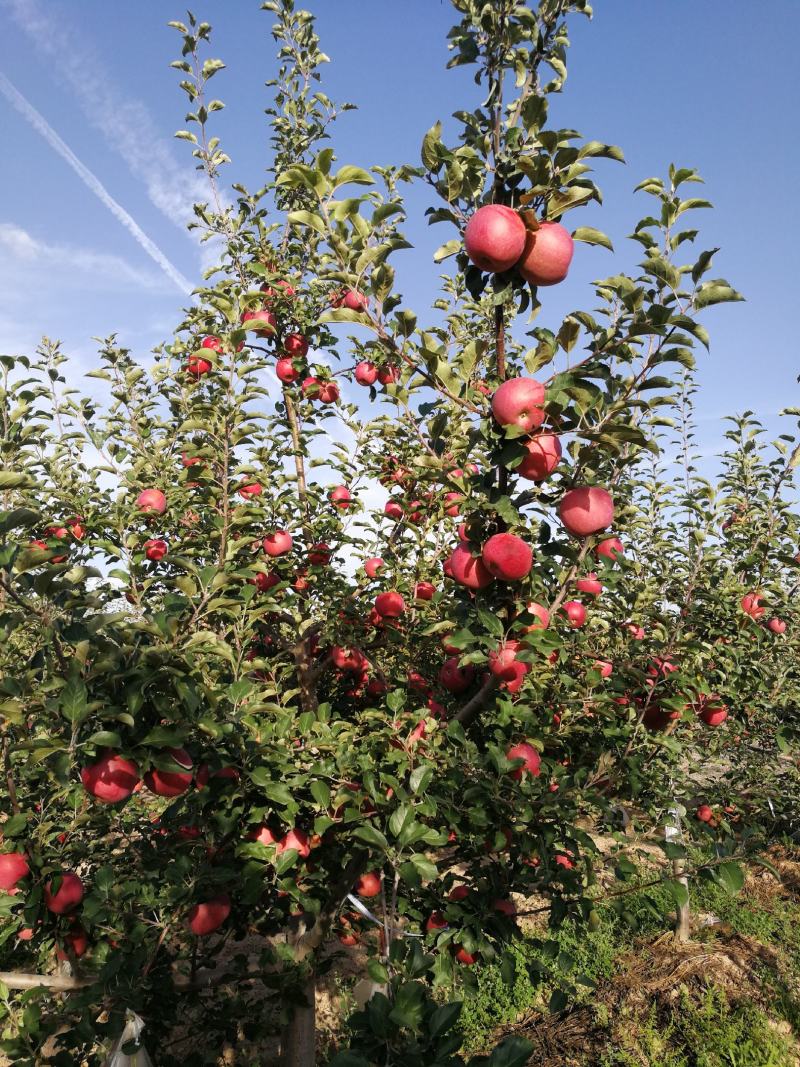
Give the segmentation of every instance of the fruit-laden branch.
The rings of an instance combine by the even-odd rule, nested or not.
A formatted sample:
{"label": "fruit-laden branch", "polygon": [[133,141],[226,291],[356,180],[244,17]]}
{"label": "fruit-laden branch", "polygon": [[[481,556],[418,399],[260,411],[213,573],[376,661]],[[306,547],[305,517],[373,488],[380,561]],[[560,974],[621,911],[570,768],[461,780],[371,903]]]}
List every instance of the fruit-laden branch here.
{"label": "fruit-laden branch", "polygon": [[368,857],[366,853],[359,851],[353,855],[345,867],[341,877],[335,884],[324,907],[320,912],[313,926],[299,937],[294,947],[294,958],[296,963],[300,963],[321,946],[328,934],[332,922],[342,902],[351,890],[356,880],[364,871]]}

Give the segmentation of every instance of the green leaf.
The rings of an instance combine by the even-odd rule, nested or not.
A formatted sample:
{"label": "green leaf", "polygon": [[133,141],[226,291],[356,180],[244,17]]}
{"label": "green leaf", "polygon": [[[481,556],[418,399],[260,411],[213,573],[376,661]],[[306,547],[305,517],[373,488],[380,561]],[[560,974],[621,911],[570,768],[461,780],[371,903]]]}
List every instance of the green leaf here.
{"label": "green leaf", "polygon": [[462,239],[455,238],[448,241],[437,249],[433,256],[434,262],[439,263],[460,251],[463,245]]}
{"label": "green leaf", "polygon": [[323,219],[320,215],[304,210],[296,210],[288,213],[287,218],[288,222],[293,225],[304,226],[310,227],[324,236],[327,232],[326,226]]}
{"label": "green leaf", "polygon": [[325,809],[329,808],[331,795],[329,785],[319,780],[311,782],[310,791],[314,799],[321,808]]}
{"label": "green leaf", "polygon": [[334,176],[332,180],[334,189],[346,184],[350,184],[373,185],[374,181],[371,175],[365,170],[356,166],[350,165],[344,165]]}
{"label": "green leaf", "polygon": [[[486,1067],[525,1067],[529,1062],[534,1049],[533,1044],[526,1039],[516,1036],[504,1040],[492,1053],[487,1062]],[[556,995],[561,992],[557,990],[550,999],[550,1012],[561,1011],[566,1004],[566,996],[563,995],[565,1004],[561,1005],[561,998]]]}
{"label": "green leaf", "polygon": [[438,120],[429,130],[426,134],[423,140],[421,150],[421,159],[423,164],[427,169],[435,172],[441,168],[442,161],[436,148],[441,147],[441,140],[442,124]]}
{"label": "green leaf", "polygon": [[689,901],[689,892],[687,886],[675,879],[669,879],[664,882],[664,886],[672,897],[677,907],[681,908],[687,905]]}
{"label": "green leaf", "polygon": [[370,976],[375,982],[386,985],[389,981],[389,975],[385,966],[375,957],[371,957],[367,963],[367,969]]}
{"label": "green leaf", "polygon": [[409,859],[423,880],[432,881],[439,877],[439,871],[436,865],[424,855],[420,853],[414,853]]}
{"label": "green leaf", "polygon": [[354,836],[367,844],[385,851],[388,850],[388,842],[383,833],[370,823],[365,823],[354,830]]}
{"label": "green leaf", "polygon": [[591,227],[578,227],[572,234],[573,240],[593,245],[599,245],[613,252],[613,245],[609,237],[601,231]]}
{"label": "green leaf", "polygon": [[354,310],[346,308],[333,308],[327,310],[320,315],[318,319],[318,323],[336,322],[347,322],[365,324],[369,324],[364,312]]}
{"label": "green leaf", "polygon": [[430,765],[422,764],[413,769],[409,779],[409,787],[412,793],[423,793],[433,778],[433,769]]}
{"label": "green leaf", "polygon": [[724,279],[717,279],[701,284],[695,294],[693,300],[695,308],[700,309],[719,303],[743,301],[745,298],[728,284]]}
{"label": "green leaf", "polygon": [[71,677],[61,692],[60,703],[61,711],[65,718],[74,724],[80,722],[87,712],[87,688],[81,679],[77,677]]}
{"label": "green leaf", "polygon": [[12,470],[0,470],[0,489],[6,490],[19,488],[24,486],[28,487],[33,484],[29,476],[21,472],[16,472]]}
{"label": "green leaf", "polygon": [[744,885],[744,873],[742,868],[738,863],[731,861],[727,861],[716,868],[716,878],[726,891],[732,896],[737,895]]}
{"label": "green leaf", "polygon": [[435,1010],[428,1021],[428,1028],[432,1038],[436,1038],[448,1032],[456,1023],[460,1015],[463,1005],[461,1001],[454,1001],[442,1005]]}
{"label": "green leaf", "polygon": [[425,987],[420,982],[405,982],[397,989],[393,1008],[389,1016],[390,1020],[400,1026],[408,1028],[415,1032],[420,1029],[422,1022],[426,997]]}

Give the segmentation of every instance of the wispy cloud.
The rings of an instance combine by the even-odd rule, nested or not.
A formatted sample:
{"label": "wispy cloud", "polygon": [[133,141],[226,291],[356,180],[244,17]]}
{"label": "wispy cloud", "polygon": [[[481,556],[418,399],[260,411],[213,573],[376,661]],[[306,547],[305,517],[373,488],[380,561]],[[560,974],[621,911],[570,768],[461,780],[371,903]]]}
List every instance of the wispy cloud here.
{"label": "wispy cloud", "polygon": [[89,274],[103,287],[135,286],[145,289],[160,289],[166,286],[162,272],[140,270],[118,256],[90,249],[60,244],[54,244],[41,240],[16,224],[0,222],[0,254],[7,254],[8,261],[13,264],[13,273],[18,278],[33,271],[38,277],[43,273],[63,272]]}
{"label": "wispy cloud", "polygon": [[103,136],[110,147],[121,156],[130,172],[144,184],[151,202],[173,223],[184,229],[196,200],[207,199],[208,191],[201,176],[188,164],[182,166],[175,157],[171,140],[167,139],[142,101],[129,98],[115,87],[112,74],[95,51],[67,21],[67,7],[56,14],[55,9],[44,10],[36,0],[0,0],[0,4],[48,61],[48,70],[69,86],[86,118]]}
{"label": "wispy cloud", "polygon": [[0,72],[0,91],[9,101],[41,135],[54,151],[64,159],[82,181],[130,233],[146,253],[150,256],[181,291],[188,295],[192,289],[191,284],[171,262],[161,250],[146,234],[125,208],[115,200],[93,172],[86,167],[38,111],[16,88],[5,75]]}

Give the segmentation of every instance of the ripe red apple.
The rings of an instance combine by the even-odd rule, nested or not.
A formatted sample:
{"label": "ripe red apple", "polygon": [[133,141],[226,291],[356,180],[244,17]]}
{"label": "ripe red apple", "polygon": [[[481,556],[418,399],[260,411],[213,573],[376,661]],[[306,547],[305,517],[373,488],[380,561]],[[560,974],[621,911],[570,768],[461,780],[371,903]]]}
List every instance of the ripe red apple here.
{"label": "ripe red apple", "polygon": [[568,601],[562,605],[561,610],[566,616],[572,628],[580,628],[585,624],[587,616],[586,609],[582,603],[578,601]]}
{"label": "ripe red apple", "polygon": [[191,353],[188,358],[186,368],[188,373],[195,378],[200,378],[211,371],[213,364],[196,353]]}
{"label": "ripe red apple", "polygon": [[88,936],[86,931],[81,925],[76,924],[64,935],[63,942],[63,948],[59,947],[56,948],[56,957],[61,961],[67,961],[70,957],[70,953],[77,958],[82,957],[87,951],[89,944]]}
{"label": "ripe red apple", "polygon": [[340,670],[353,672],[362,670],[366,664],[366,660],[362,652],[356,648],[350,648],[334,645],[331,649],[331,659],[335,666]]}
{"label": "ripe red apple", "polygon": [[595,572],[590,572],[584,577],[576,580],[575,586],[578,591],[596,597],[601,595],[603,588],[602,583],[599,581]]}
{"label": "ripe red apple", "polygon": [[293,544],[293,538],[287,531],[277,530],[265,536],[262,541],[262,546],[265,553],[269,556],[274,558],[287,554],[291,551]]}
{"label": "ripe red apple", "polygon": [[491,405],[493,416],[499,425],[516,427],[527,433],[531,433],[542,425],[545,417],[544,407],[545,391],[544,385],[534,379],[526,377],[517,377],[503,382],[494,394]]}
{"label": "ripe red apple", "polygon": [[261,291],[269,298],[282,298],[288,300],[292,298],[296,295],[296,290],[291,283],[284,279],[280,279],[275,282],[275,290],[269,284],[261,285]]}
{"label": "ripe red apple", "polygon": [[695,707],[701,720],[710,727],[716,727],[725,722],[728,717],[728,707],[723,703],[718,695],[714,694],[707,697],[701,697]]}
{"label": "ripe red apple", "polygon": [[247,500],[255,498],[263,494],[263,486],[256,482],[243,484],[238,491],[240,496]]}
{"label": "ripe red apple", "polygon": [[297,380],[300,376],[300,372],[295,366],[293,358],[289,356],[285,356],[277,359],[275,371],[279,380],[285,384],[289,384]]}
{"label": "ripe red apple", "polygon": [[189,468],[196,465],[203,465],[203,458],[196,456],[192,456],[184,451],[181,456],[181,463],[184,468]]}
{"label": "ripe red apple", "polygon": [[148,560],[155,561],[160,561],[168,554],[168,546],[166,541],[162,539],[149,539],[144,544],[145,555]]}
{"label": "ripe red apple", "polygon": [[7,891],[12,890],[16,887],[17,883],[27,877],[30,869],[25,855],[17,852],[0,853],[0,890]]}
{"label": "ripe red apple", "polygon": [[526,228],[519,214],[510,207],[497,204],[490,204],[479,208],[471,217],[464,231],[464,246],[470,261],[481,270],[498,273],[510,269],[522,255],[525,246]]}
{"label": "ripe red apple", "polygon": [[430,932],[447,929],[449,925],[447,921],[440,911],[433,911],[425,923],[425,928],[426,932]]}
{"label": "ripe red apple", "polygon": [[696,811],[696,818],[700,821],[706,823],[711,823],[713,819],[713,810],[708,804],[701,804]]}
{"label": "ripe red apple", "polygon": [[86,528],[83,524],[83,516],[77,516],[67,521],[67,525],[69,530],[73,537],[78,541],[83,540],[86,532]]}
{"label": "ripe red apple", "polygon": [[526,453],[516,470],[517,474],[524,479],[538,482],[544,480],[550,476],[558,466],[562,455],[562,447],[558,435],[547,433],[540,433],[524,442],[524,446]]}
{"label": "ripe red apple", "polygon": [[760,619],[765,613],[765,609],[760,602],[762,598],[760,594],[753,592],[743,595],[740,602],[741,610],[754,619]]}
{"label": "ripe red apple", "polygon": [[255,585],[259,592],[267,592],[271,589],[280,584],[281,578],[276,572],[273,571],[268,573],[258,572],[253,579],[250,580],[251,584]]}
{"label": "ripe red apple", "polygon": [[372,361],[365,360],[358,363],[355,369],[354,376],[357,383],[363,386],[369,386],[373,385],[377,378],[378,372],[376,365]]}
{"label": "ripe red apple", "polygon": [[345,510],[352,505],[353,499],[347,486],[340,485],[333,488],[329,494],[329,500],[334,506],[340,509]]}
{"label": "ripe red apple", "polygon": [[562,522],[568,532],[574,536],[583,538],[607,528],[614,520],[614,506],[612,497],[605,489],[594,486],[582,486],[568,491],[559,503],[558,510]]}
{"label": "ripe red apple", "polygon": [[470,589],[477,590],[485,588],[494,580],[493,574],[488,570],[481,556],[474,556],[469,544],[461,543],[454,550],[449,558],[449,576],[462,585]]}
{"label": "ripe red apple", "polygon": [[474,669],[471,665],[459,666],[459,656],[453,656],[445,661],[439,672],[439,681],[442,687],[455,694],[462,693],[472,685],[475,675]]}
{"label": "ripe red apple", "polygon": [[214,932],[223,924],[230,914],[231,908],[231,901],[228,893],[221,893],[207,901],[196,904],[190,909],[187,915],[187,924],[192,933],[198,936],[206,936]]}
{"label": "ripe red apple", "polygon": [[44,900],[47,908],[52,914],[63,915],[75,910],[81,902],[84,894],[84,888],[81,879],[74,872],[63,872],[60,876],[60,884],[57,890],[53,893],[54,880],[48,881],[44,888]]}
{"label": "ripe red apple", "polygon": [[783,634],[787,628],[786,622],[778,618],[771,618],[767,625],[770,631],[777,635]]}
{"label": "ripe red apple", "polygon": [[258,337],[271,337],[276,333],[277,327],[277,319],[273,312],[266,308],[256,310],[249,310],[244,312],[241,317],[242,324],[245,328],[250,329],[256,328],[255,331]]}
{"label": "ripe red apple", "polygon": [[374,872],[367,872],[359,877],[354,887],[355,894],[362,897],[369,898],[377,896],[381,890],[381,879],[378,873]]}
{"label": "ripe red apple", "polygon": [[301,386],[302,391],[305,396],[313,400],[318,400],[323,404],[335,403],[339,398],[340,395],[338,383],[328,380],[324,381],[312,376],[306,378],[303,382]]}
{"label": "ripe red apple", "polygon": [[307,355],[309,348],[309,343],[306,337],[302,333],[296,332],[287,334],[283,342],[283,350],[286,355],[290,357],[303,358]]}
{"label": "ripe red apple", "polygon": [[554,860],[555,864],[566,869],[574,869],[574,862],[569,856],[563,853],[555,853]]}
{"label": "ripe red apple", "polygon": [[426,601],[430,601],[435,594],[436,588],[431,582],[425,581],[415,583],[414,592],[415,599]]}
{"label": "ripe red apple", "polygon": [[301,858],[307,858],[310,854],[309,836],[302,830],[293,827],[281,840],[278,845],[278,854],[290,850],[295,850]]}
{"label": "ripe red apple", "polygon": [[169,748],[160,753],[164,757],[168,756],[180,767],[185,769],[180,771],[166,770],[155,768],[150,769],[144,776],[144,783],[149,790],[159,796],[172,797],[179,796],[188,790],[192,782],[192,775],[193,765],[191,757],[184,749]]}
{"label": "ripe red apple", "polygon": [[529,575],[533,562],[533,553],[531,548],[521,537],[508,533],[499,533],[490,537],[483,547],[481,559],[484,565],[491,575],[505,581],[517,581]]}
{"label": "ripe red apple", "polygon": [[541,629],[549,628],[550,614],[547,608],[536,602],[531,601],[526,604],[525,610],[530,614],[534,615],[537,620],[533,623],[522,628],[524,632],[530,632]]}
{"label": "ripe red apple", "polygon": [[596,558],[604,558],[608,559],[612,562],[616,561],[617,556],[622,556],[624,553],[624,548],[622,543],[618,537],[610,537],[602,540],[594,549],[594,554]]}
{"label": "ripe red apple", "polygon": [[374,580],[384,565],[384,560],[379,557],[371,557],[364,562],[364,569],[367,577]]}
{"label": "ripe red apple", "polygon": [[666,729],[670,723],[680,718],[680,712],[676,710],[668,711],[655,704],[649,704],[646,709],[643,716],[642,721],[646,728],[655,732],[660,732]]}
{"label": "ripe red apple", "polygon": [[199,790],[203,790],[211,778],[238,781],[240,777],[239,771],[235,768],[231,766],[224,766],[217,770],[212,772],[208,763],[202,763],[198,768],[195,778],[195,787]]}
{"label": "ripe red apple", "polygon": [[201,348],[209,349],[219,354],[223,352],[223,344],[220,338],[215,335],[209,335],[204,337],[201,343]]}
{"label": "ripe red apple", "polygon": [[613,671],[613,664],[607,660],[594,660],[593,668],[598,671],[603,679],[610,677]]}
{"label": "ripe red apple", "polygon": [[140,779],[136,764],[111,751],[106,751],[95,763],[83,767],[80,773],[83,786],[95,798],[106,803],[115,803],[127,799],[133,792]]}
{"label": "ripe red apple", "polygon": [[523,760],[523,765],[508,772],[511,778],[518,781],[522,779],[526,772],[537,778],[540,774],[540,754],[534,746],[527,742],[521,742],[508,749],[506,753],[507,760]]}
{"label": "ripe red apple", "polygon": [[[521,643],[517,641],[507,641],[500,645],[497,649],[490,652],[488,656],[488,663],[490,671],[495,677],[505,681],[514,680],[516,676],[516,667],[518,663],[516,656]],[[524,667],[528,664],[518,664]]]}
{"label": "ripe red apple", "polygon": [[394,520],[399,520],[403,518],[404,512],[403,507],[395,500],[390,500],[385,504],[384,511],[385,516]]}
{"label": "ripe red apple", "polygon": [[533,285],[542,286],[557,284],[566,278],[574,251],[574,241],[567,229],[558,222],[540,222],[537,230],[526,230],[525,246],[517,264],[517,268],[524,279]]}
{"label": "ripe red apple", "polygon": [[492,903],[492,909],[509,918],[515,918],[517,914],[517,910],[516,907],[512,901],[507,899],[495,899]]}
{"label": "ripe red apple", "polygon": [[374,605],[377,612],[384,618],[396,618],[402,615],[405,610],[405,603],[403,597],[396,591],[389,591],[380,594],[376,597]]}
{"label": "ripe red apple", "polygon": [[355,311],[363,311],[367,309],[370,301],[366,295],[357,290],[344,290],[333,298],[331,307],[338,308],[343,307]]}
{"label": "ripe red apple", "polygon": [[321,542],[311,546],[306,557],[311,565],[325,566],[329,564],[332,556],[332,551],[327,543]]}
{"label": "ripe red apple", "polygon": [[457,517],[460,512],[460,505],[464,499],[463,494],[453,491],[445,493],[444,500],[446,505],[445,510],[445,514],[450,517]]}
{"label": "ripe red apple", "polygon": [[456,960],[463,965],[468,966],[474,965],[477,960],[477,955],[469,953],[462,947],[458,949],[455,955]]}
{"label": "ripe red apple", "polygon": [[138,495],[136,503],[140,511],[144,513],[150,513],[163,514],[166,509],[167,502],[165,494],[161,491],[156,489],[146,489]]}
{"label": "ripe red apple", "polygon": [[261,844],[265,846],[277,845],[279,840],[267,824],[263,823],[248,831],[247,839]]}

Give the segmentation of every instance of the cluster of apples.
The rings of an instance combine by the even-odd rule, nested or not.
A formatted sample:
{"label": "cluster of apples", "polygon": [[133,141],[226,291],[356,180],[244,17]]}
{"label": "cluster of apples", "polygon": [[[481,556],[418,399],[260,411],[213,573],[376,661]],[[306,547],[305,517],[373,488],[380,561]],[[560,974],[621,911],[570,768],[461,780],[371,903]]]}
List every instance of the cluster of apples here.
{"label": "cluster of apples", "polygon": [[[28,546],[29,550],[38,553],[50,552],[54,550],[53,542],[59,542],[60,545],[72,539],[79,542],[84,539],[86,532],[83,516],[76,516],[63,523],[54,523],[44,529],[41,536],[31,540]],[[66,562],[68,556],[62,553],[59,548],[56,554],[50,556],[48,562],[54,564]]]}
{"label": "cluster of apples", "polygon": [[[761,602],[763,598],[761,594],[754,592],[748,592],[741,598],[740,605],[742,612],[747,616],[755,621],[762,621],[766,613],[766,609]],[[773,634],[780,635],[785,633],[787,626],[786,621],[774,616],[767,621],[766,626]]]}
{"label": "cluster of apples", "polygon": [[536,286],[546,286],[560,283],[566,278],[574,253],[574,239],[560,223],[545,221],[533,222],[528,226],[517,211],[504,205],[490,204],[479,208],[471,217],[464,231],[464,246],[470,261],[481,270],[500,274],[515,268],[526,282]]}

